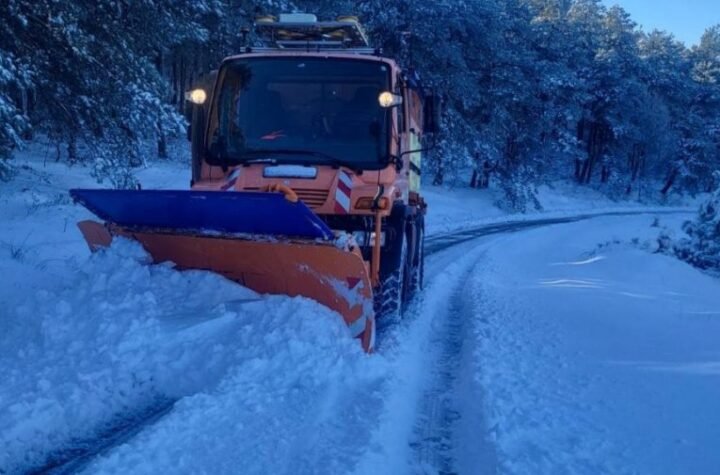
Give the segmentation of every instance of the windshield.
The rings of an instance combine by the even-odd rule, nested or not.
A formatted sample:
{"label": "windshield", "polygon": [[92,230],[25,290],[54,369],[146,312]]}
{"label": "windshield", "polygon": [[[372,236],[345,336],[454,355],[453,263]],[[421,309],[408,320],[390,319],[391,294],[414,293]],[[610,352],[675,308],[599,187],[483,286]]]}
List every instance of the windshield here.
{"label": "windshield", "polygon": [[389,142],[389,113],[379,105],[378,97],[381,92],[389,89],[389,65],[374,61],[345,59],[307,58],[252,58],[235,60],[225,64],[220,74],[220,83],[213,107],[208,134],[210,160],[221,163],[239,163],[250,160],[272,159],[277,161],[303,163],[321,163],[330,162],[368,169],[377,169],[386,166]]}

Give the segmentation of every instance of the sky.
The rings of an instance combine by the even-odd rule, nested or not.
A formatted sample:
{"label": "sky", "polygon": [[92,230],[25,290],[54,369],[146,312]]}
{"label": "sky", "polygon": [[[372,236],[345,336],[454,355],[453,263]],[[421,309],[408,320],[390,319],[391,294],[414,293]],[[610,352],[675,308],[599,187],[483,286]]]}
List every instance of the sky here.
{"label": "sky", "polygon": [[605,4],[609,6],[617,4],[630,13],[634,21],[641,26],[643,30],[648,32],[657,29],[668,31],[690,46],[698,43],[702,34],[706,28],[720,23],[720,0],[603,0]]}

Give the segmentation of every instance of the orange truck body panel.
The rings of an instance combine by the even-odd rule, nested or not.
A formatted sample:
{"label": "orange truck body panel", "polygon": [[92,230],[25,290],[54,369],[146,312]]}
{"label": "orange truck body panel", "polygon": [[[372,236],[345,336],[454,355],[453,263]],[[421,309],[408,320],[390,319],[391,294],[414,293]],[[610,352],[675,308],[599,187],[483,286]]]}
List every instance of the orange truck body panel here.
{"label": "orange truck body panel", "polygon": [[[240,166],[223,171],[218,167],[207,167],[208,179],[195,183],[192,189],[208,191],[260,191],[271,185],[282,184],[292,189],[304,203],[316,213],[322,215],[338,214],[335,207],[341,171],[347,174],[352,181],[350,196],[351,208],[347,214],[364,215],[376,215],[371,209],[357,209],[355,205],[360,198],[373,198],[377,193],[379,183],[386,187],[382,196],[387,198],[390,203],[401,197],[407,188],[406,181],[404,187],[397,179],[398,173],[391,167],[378,171],[367,171],[360,175],[344,168],[340,170],[325,165],[312,165],[317,171],[316,178],[265,178],[264,174],[265,164],[252,164],[248,166]],[[390,210],[383,210],[382,215],[388,215]],[[229,181],[235,173],[238,178]]]}

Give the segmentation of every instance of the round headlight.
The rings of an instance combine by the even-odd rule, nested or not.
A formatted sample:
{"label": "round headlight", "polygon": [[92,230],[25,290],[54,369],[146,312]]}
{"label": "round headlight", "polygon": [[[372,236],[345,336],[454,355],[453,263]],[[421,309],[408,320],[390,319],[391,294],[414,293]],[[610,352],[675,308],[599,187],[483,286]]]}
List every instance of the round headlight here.
{"label": "round headlight", "polygon": [[381,107],[386,108],[397,106],[403,103],[402,96],[388,91],[386,91],[381,93],[378,97],[378,101]]}
{"label": "round headlight", "polygon": [[194,90],[186,92],[186,99],[194,104],[201,105],[206,101],[207,97],[207,93],[202,89],[194,89]]}

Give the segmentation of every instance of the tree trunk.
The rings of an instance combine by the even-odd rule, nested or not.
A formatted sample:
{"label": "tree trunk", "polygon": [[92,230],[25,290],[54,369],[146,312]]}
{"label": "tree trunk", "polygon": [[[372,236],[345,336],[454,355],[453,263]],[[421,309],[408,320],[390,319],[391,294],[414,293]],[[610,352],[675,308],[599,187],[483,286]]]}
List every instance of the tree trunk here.
{"label": "tree trunk", "polygon": [[188,89],[188,66],[187,61],[184,55],[182,55],[181,60],[180,75],[181,73],[180,82],[181,86],[179,92],[176,105],[178,113],[183,113],[184,99],[184,91]]}
{"label": "tree trunk", "polygon": [[161,125],[158,123],[158,131],[157,148],[158,158],[163,159],[168,159],[167,142],[166,137],[163,130]]}
{"label": "tree trunk", "polygon": [[[585,184],[590,184],[595,166],[600,161],[606,147],[606,143],[610,136],[610,132],[607,126],[601,121],[595,121],[583,120],[578,126],[578,138],[586,143],[587,159],[576,164],[576,176],[579,182]],[[601,180],[609,178],[609,170],[602,169],[601,176]],[[579,168],[579,178],[577,175]]]}
{"label": "tree trunk", "polygon": [[601,183],[605,184],[608,183],[610,175],[610,170],[608,166],[603,164],[601,172]]}
{"label": "tree trunk", "polygon": [[481,188],[487,189],[489,186],[490,175],[492,170],[492,166],[491,166],[489,161],[485,160],[483,167],[482,175],[479,186]]}
{"label": "tree trunk", "polygon": [[577,182],[581,183],[582,176],[581,173],[583,165],[583,160],[579,158],[575,158],[575,166],[574,175]]}
{"label": "tree trunk", "polygon": [[441,169],[437,169],[432,182],[434,186],[440,186],[443,184],[444,180],[443,170]]}
{"label": "tree trunk", "polygon": [[590,155],[587,160],[584,161],[583,166],[581,173],[581,178],[580,183],[585,184],[589,184],[591,179],[592,171],[592,156]]}
{"label": "tree trunk", "polygon": [[173,98],[173,102],[177,101],[178,94],[179,88],[178,82],[177,63],[176,55],[173,55],[172,62],[172,70],[171,72],[172,78],[171,82],[173,90],[172,89]]}
{"label": "tree trunk", "polygon": [[678,168],[673,168],[673,169],[668,176],[668,177],[664,186],[661,191],[662,195],[667,195],[667,194],[674,184],[677,177],[678,172]]}
{"label": "tree trunk", "polygon": [[67,145],[68,163],[73,164],[78,161],[77,150],[77,143],[75,135],[71,134],[69,137]]}
{"label": "tree trunk", "polygon": [[444,167],[442,158],[438,157],[437,160],[437,166],[433,178],[432,184],[436,186],[441,186],[444,182]]}
{"label": "tree trunk", "polygon": [[[25,87],[20,87],[20,93],[21,109],[24,116],[28,117],[30,114],[28,91]],[[23,139],[29,141],[33,139],[32,132],[32,127],[27,127],[23,129],[21,134]]]}
{"label": "tree trunk", "polygon": [[638,179],[641,166],[644,156],[644,151],[643,147],[639,145],[634,145],[629,161],[630,173],[630,180],[627,188],[625,193],[629,196],[632,192],[634,184]]}

